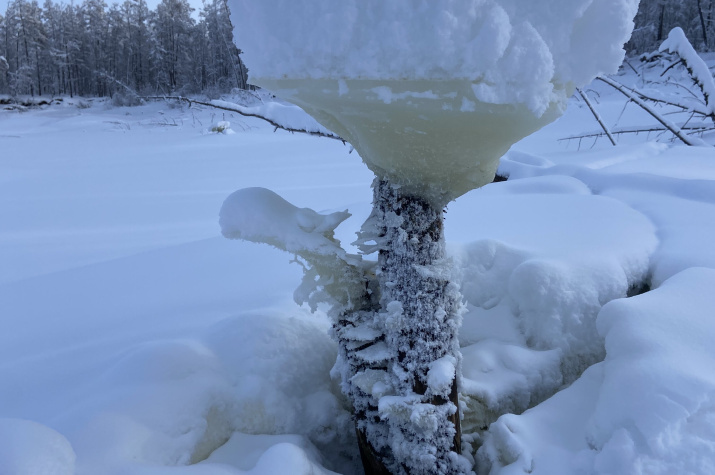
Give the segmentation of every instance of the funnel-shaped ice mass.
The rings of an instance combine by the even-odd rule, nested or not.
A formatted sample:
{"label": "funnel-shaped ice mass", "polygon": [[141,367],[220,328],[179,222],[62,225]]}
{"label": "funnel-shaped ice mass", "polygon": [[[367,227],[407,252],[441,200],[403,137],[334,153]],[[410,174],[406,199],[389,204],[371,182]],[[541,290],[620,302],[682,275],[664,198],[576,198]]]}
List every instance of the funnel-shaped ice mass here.
{"label": "funnel-shaped ice mass", "polygon": [[256,82],[302,108],[327,128],[337,133],[353,145],[369,168],[377,175],[403,187],[404,192],[424,197],[437,206],[442,206],[463,193],[492,181],[500,158],[512,144],[558,117],[560,109],[554,105],[538,118],[522,104],[488,104],[478,100],[469,81],[388,80],[262,79]]}
{"label": "funnel-shaped ice mass", "polygon": [[249,70],[249,80],[304,108],[309,114],[350,142],[375,174],[441,205],[471,189],[491,182],[499,158],[513,143],[559,117],[574,87],[588,83],[596,74],[614,72],[623,60],[623,46],[631,32],[639,0],[259,0],[229,0],[237,41]]}

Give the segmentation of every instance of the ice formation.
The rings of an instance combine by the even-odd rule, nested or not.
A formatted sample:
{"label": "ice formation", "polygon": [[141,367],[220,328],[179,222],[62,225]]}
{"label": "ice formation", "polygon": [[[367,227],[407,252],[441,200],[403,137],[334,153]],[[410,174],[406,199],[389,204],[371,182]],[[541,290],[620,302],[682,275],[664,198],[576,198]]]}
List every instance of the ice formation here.
{"label": "ice formation", "polygon": [[600,73],[615,71],[623,57],[622,46],[629,37],[638,2],[634,0],[566,0],[528,3],[515,0],[453,0],[449,2],[356,0],[346,2],[270,0],[266,1],[230,0],[238,45],[245,51],[251,81],[304,108],[313,118],[351,143],[375,174],[401,186],[406,192],[429,199],[436,208],[493,179],[498,160],[513,143],[559,117],[574,87],[584,84]]}
{"label": "ice formation", "polygon": [[638,3],[634,0],[557,0],[525,2],[521,0],[453,0],[445,2],[402,0],[349,0],[338,2],[323,0],[229,0],[237,42],[242,49],[252,78],[412,80],[443,80],[464,79],[474,83],[474,95],[479,101],[492,104],[525,104],[537,114],[543,113],[552,101],[565,99],[564,86],[585,84],[598,73],[616,70],[623,58],[622,46],[629,38]]}

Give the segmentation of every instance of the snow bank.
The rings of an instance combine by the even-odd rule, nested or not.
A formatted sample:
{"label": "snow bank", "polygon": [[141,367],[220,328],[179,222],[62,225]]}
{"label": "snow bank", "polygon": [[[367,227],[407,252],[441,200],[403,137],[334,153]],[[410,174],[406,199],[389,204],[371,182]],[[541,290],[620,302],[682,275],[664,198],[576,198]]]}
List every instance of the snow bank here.
{"label": "snow bank", "polygon": [[505,415],[491,426],[478,457],[485,472],[490,468],[496,473],[529,473],[554,475],[580,473],[621,475],[642,474],[705,474],[715,472],[715,378],[712,371],[715,361],[712,342],[715,337],[715,324],[712,318],[715,299],[711,290],[715,284],[715,269],[691,268],[671,278],[656,290],[634,298],[617,300],[605,305],[598,317],[598,332],[606,339],[606,361],[591,368],[574,385],[521,416]]}
{"label": "snow bank", "polygon": [[[184,466],[226,464],[257,474],[285,473],[277,468],[295,462],[297,473],[309,473],[315,463],[316,469],[327,463],[312,444],[340,446],[350,439],[350,417],[341,404],[329,375],[337,352],[324,326],[294,318],[264,314],[227,318],[208,328],[196,339],[153,341],[138,345],[115,357],[92,383],[54,422],[71,442],[78,456],[77,469],[89,473],[119,473],[128,466],[134,467],[131,473],[155,473],[147,468],[153,466]],[[246,434],[295,434],[290,438],[265,439],[259,444]],[[252,456],[233,464],[224,455],[237,449]],[[231,440],[229,447],[214,455],[215,451]],[[286,461],[272,459],[282,452]],[[334,453],[332,463],[345,455]],[[260,457],[266,450],[273,455]],[[281,449],[272,447],[287,444]]]}
{"label": "snow bank", "polygon": [[715,193],[712,149],[702,147],[668,146],[664,144],[646,143],[641,145],[613,148],[599,151],[553,154],[548,160],[520,152],[510,152],[502,161],[499,172],[510,176],[514,186],[521,182],[528,183],[537,178],[521,179],[534,176],[541,180],[568,179],[563,175],[570,175],[595,192],[615,199],[637,211],[648,219],[658,230],[658,245],[649,265],[651,285],[657,286],[674,275],[690,267],[702,266],[715,268]]}
{"label": "snow bank", "polygon": [[[596,316],[604,303],[627,295],[630,290],[643,284],[649,278],[650,258],[658,244],[655,227],[648,219],[614,199],[591,195],[583,184],[569,177],[540,177],[490,185],[469,193],[449,207],[446,231],[460,274],[461,290],[469,306],[460,335],[464,360],[463,392],[469,396],[465,422],[467,428],[485,426],[503,412],[520,412],[552,394],[563,384],[572,382],[590,365],[604,358],[604,345],[596,327]],[[474,220],[487,224],[475,229]]]}
{"label": "snow bank", "polygon": [[358,0],[336,2],[321,0],[229,0],[237,43],[243,51],[252,78],[277,78],[413,80],[467,79],[474,82],[475,94],[480,101],[493,104],[522,103],[539,115],[547,109],[549,103],[566,98],[571,85],[583,85],[600,73],[614,72],[623,59],[622,45],[629,39],[638,2],[633,0],[570,0],[531,2],[512,0],[453,0],[449,2]]}

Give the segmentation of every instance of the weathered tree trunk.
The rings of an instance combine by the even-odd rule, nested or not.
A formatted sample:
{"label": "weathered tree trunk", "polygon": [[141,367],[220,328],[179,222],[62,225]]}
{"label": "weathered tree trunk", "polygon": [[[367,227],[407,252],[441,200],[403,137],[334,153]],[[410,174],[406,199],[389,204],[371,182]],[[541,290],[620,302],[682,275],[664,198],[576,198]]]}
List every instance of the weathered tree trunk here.
{"label": "weathered tree trunk", "polygon": [[703,9],[701,4],[701,0],[697,0],[697,4],[699,17],[701,25],[703,44],[707,52],[709,49],[708,39],[707,34],[707,30],[704,13],[703,14]]}
{"label": "weathered tree trunk", "polygon": [[402,195],[400,188],[384,180],[377,180],[374,185],[374,210],[369,222],[376,232],[375,240],[380,247],[377,276],[380,294],[380,310],[377,317],[384,331],[384,352],[388,359],[383,364],[389,389],[368,415],[372,419],[369,424],[358,424],[358,436],[366,474],[456,474],[470,471],[467,463],[458,455],[461,451],[457,384],[461,359],[458,347],[457,331],[461,321],[461,296],[456,285],[449,281],[450,265],[445,258],[445,245],[443,233],[443,212],[420,197]]}

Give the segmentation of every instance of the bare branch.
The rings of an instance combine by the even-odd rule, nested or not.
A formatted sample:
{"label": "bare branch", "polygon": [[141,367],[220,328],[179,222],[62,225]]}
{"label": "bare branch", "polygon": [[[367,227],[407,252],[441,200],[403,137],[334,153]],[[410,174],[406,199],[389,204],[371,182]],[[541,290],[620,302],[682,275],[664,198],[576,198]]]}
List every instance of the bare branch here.
{"label": "bare branch", "polygon": [[[671,130],[664,127],[652,126],[654,127],[627,127],[612,129],[611,132],[614,135],[647,133],[658,132],[663,132]],[[563,141],[579,139],[605,137],[605,132],[595,131],[582,134],[565,137],[557,139],[559,141]],[[709,126],[688,126],[680,128],[683,131],[687,131],[688,134],[697,134],[715,130],[715,127]]]}
{"label": "bare branch", "polygon": [[246,117],[254,117],[265,121],[275,127],[274,131],[280,129],[293,133],[297,132],[314,136],[329,138],[340,141],[345,145],[347,141],[326,129],[321,130],[319,129],[298,128],[285,125],[278,122],[277,119],[268,117],[251,108],[244,107],[240,105],[222,101],[212,101],[208,102],[191,99],[183,96],[147,96],[143,99],[152,100],[174,100],[186,102],[190,105],[196,104],[227,111],[233,112]]}
{"label": "bare branch", "polygon": [[641,76],[639,72],[636,69],[628,60],[629,59],[624,59],[624,64],[628,65],[634,72],[638,76],[640,77]]}
{"label": "bare branch", "polygon": [[703,141],[692,138],[685,134],[674,124],[666,119],[645,102],[636,94],[629,91],[621,84],[609,78],[602,76],[598,76],[597,79],[613,87],[623,94],[647,112],[684,143],[691,146],[703,145]]}
{"label": "bare branch", "polygon": [[[651,95],[646,94],[641,91],[635,89],[621,84],[623,88],[637,95],[643,99],[679,108],[689,112],[693,112],[699,115],[706,116],[709,114],[706,111],[689,106],[678,103],[672,102],[662,98],[654,97]],[[678,84],[676,83],[670,83],[673,84]]]}
{"label": "bare branch", "polygon": [[586,94],[579,88],[576,89],[587,105],[604,132],[608,137],[613,146],[616,146],[616,142],[613,136],[599,114],[594,108]]}
{"label": "bare branch", "polygon": [[660,75],[662,77],[671,69],[680,64],[685,63],[685,60],[681,58],[679,60],[675,61],[672,63],[667,67],[664,70]]}

